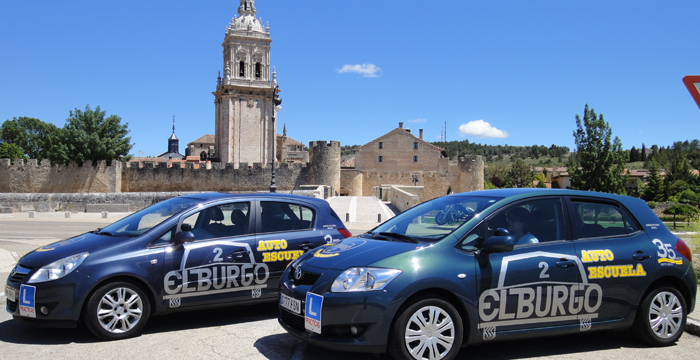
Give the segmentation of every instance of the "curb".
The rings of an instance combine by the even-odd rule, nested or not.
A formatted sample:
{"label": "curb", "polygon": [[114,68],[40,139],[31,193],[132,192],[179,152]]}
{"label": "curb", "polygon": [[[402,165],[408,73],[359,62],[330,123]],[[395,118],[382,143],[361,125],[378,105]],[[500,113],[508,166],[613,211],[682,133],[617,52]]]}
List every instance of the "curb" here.
{"label": "curb", "polygon": [[700,321],[695,320],[693,319],[687,318],[686,320],[685,331],[693,335],[698,336],[700,337]]}

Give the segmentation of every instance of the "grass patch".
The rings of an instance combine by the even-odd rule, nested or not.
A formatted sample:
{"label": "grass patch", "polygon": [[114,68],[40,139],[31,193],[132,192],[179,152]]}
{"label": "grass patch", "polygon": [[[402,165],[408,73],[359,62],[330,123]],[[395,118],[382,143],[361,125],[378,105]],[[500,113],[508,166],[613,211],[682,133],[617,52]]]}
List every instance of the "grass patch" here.
{"label": "grass patch", "polygon": [[688,239],[687,244],[690,249],[694,259],[693,264],[697,279],[700,279],[700,222],[696,221],[697,222],[691,222],[687,230],[697,233],[683,238]]}
{"label": "grass patch", "polygon": [[674,231],[696,231],[691,229],[693,224],[692,222],[690,226],[685,222],[676,222],[675,230],[674,227],[673,222],[663,222],[663,223],[669,230]]}

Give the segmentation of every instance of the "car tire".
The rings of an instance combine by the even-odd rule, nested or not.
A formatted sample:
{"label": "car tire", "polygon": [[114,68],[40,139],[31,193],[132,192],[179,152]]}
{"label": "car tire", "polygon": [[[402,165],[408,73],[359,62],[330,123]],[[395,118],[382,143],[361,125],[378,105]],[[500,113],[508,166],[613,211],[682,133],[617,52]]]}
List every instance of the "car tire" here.
{"label": "car tire", "polygon": [[87,328],[98,337],[105,340],[116,340],[131,337],[139,333],[148,320],[150,313],[150,303],[145,293],[137,286],[128,282],[112,282],[101,287],[92,294],[87,303],[83,316]]}
{"label": "car tire", "polygon": [[410,359],[435,358],[447,360],[455,358],[461,347],[463,334],[462,320],[456,309],[448,302],[441,298],[423,298],[415,301],[404,309],[393,325],[390,336],[389,353],[395,360]]}
{"label": "car tire", "polygon": [[684,298],[675,288],[667,286],[662,286],[656,288],[647,294],[640,305],[633,327],[633,331],[640,339],[653,346],[668,346],[673,344],[680,338],[683,333],[686,322],[687,310]]}

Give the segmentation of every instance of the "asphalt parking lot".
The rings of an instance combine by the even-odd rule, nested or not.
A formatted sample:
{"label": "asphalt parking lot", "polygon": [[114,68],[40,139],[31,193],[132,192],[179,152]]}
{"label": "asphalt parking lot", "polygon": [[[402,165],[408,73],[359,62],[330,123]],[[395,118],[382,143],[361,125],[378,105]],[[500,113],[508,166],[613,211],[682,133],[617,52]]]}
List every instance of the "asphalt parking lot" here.
{"label": "asphalt parking lot", "polygon": [[[39,329],[13,321],[7,312],[0,311],[0,347],[4,358],[62,359],[127,358],[270,359],[376,359],[373,355],[336,352],[309,346],[286,333],[277,323],[277,304],[232,307],[220,309],[177,313],[151,318],[142,335],[130,339],[109,342],[99,341],[83,327],[75,329]],[[580,335],[500,343],[491,343],[465,348],[460,353],[460,358],[483,359],[550,358],[575,359],[632,359],[647,358],[686,359],[695,358],[700,347],[700,338],[686,332],[675,346],[664,348],[652,348],[638,341],[627,331],[586,333]],[[108,224],[127,214],[110,214],[106,220],[96,214],[73,214],[67,219],[64,214],[37,214],[37,218],[29,219],[28,213],[0,214],[0,277],[7,278],[16,258],[37,247]],[[353,234],[362,232],[377,224],[370,221],[346,223]],[[369,216],[356,214],[354,219],[371,220]],[[5,297],[0,295],[0,308],[5,306]],[[344,219],[342,210],[337,210],[338,214]]]}

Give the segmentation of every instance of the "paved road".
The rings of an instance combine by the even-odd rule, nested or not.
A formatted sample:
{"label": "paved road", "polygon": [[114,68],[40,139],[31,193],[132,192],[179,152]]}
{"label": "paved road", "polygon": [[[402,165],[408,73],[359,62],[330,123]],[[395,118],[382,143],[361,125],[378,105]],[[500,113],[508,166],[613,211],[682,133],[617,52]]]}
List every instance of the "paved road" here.
{"label": "paved road", "polygon": [[[152,318],[141,336],[120,341],[108,342],[98,341],[82,327],[75,329],[39,329],[12,321],[6,311],[0,311],[0,346],[2,357],[48,359],[186,358],[209,359],[280,359],[311,360],[331,358],[335,360],[356,359],[365,360],[376,359],[372,355],[335,352],[306,345],[284,332],[278,324],[276,303],[261,305],[178,313]],[[552,358],[571,359],[624,359],[637,360],[641,358],[686,359],[696,358],[700,343],[700,338],[686,333],[676,345],[668,348],[652,348],[638,342],[626,331],[616,332],[587,333],[574,336],[502,343],[491,343],[462,349],[459,358],[480,359],[515,359],[519,358],[538,359]],[[69,220],[62,214],[37,214],[38,219],[29,219],[26,213],[8,215],[0,213],[0,265],[4,259],[8,262],[37,247],[103,226],[127,214],[110,214],[108,219],[101,219],[98,214],[73,214]],[[357,199],[355,203],[355,220],[364,218],[361,212],[384,211],[375,199],[373,204],[366,199]],[[375,221],[352,221],[345,224],[355,235],[377,225]],[[342,218],[344,206],[351,210],[351,200],[341,199],[331,203]],[[0,267],[0,278],[5,279],[10,271]],[[0,295],[0,309],[5,307],[5,297]]]}

